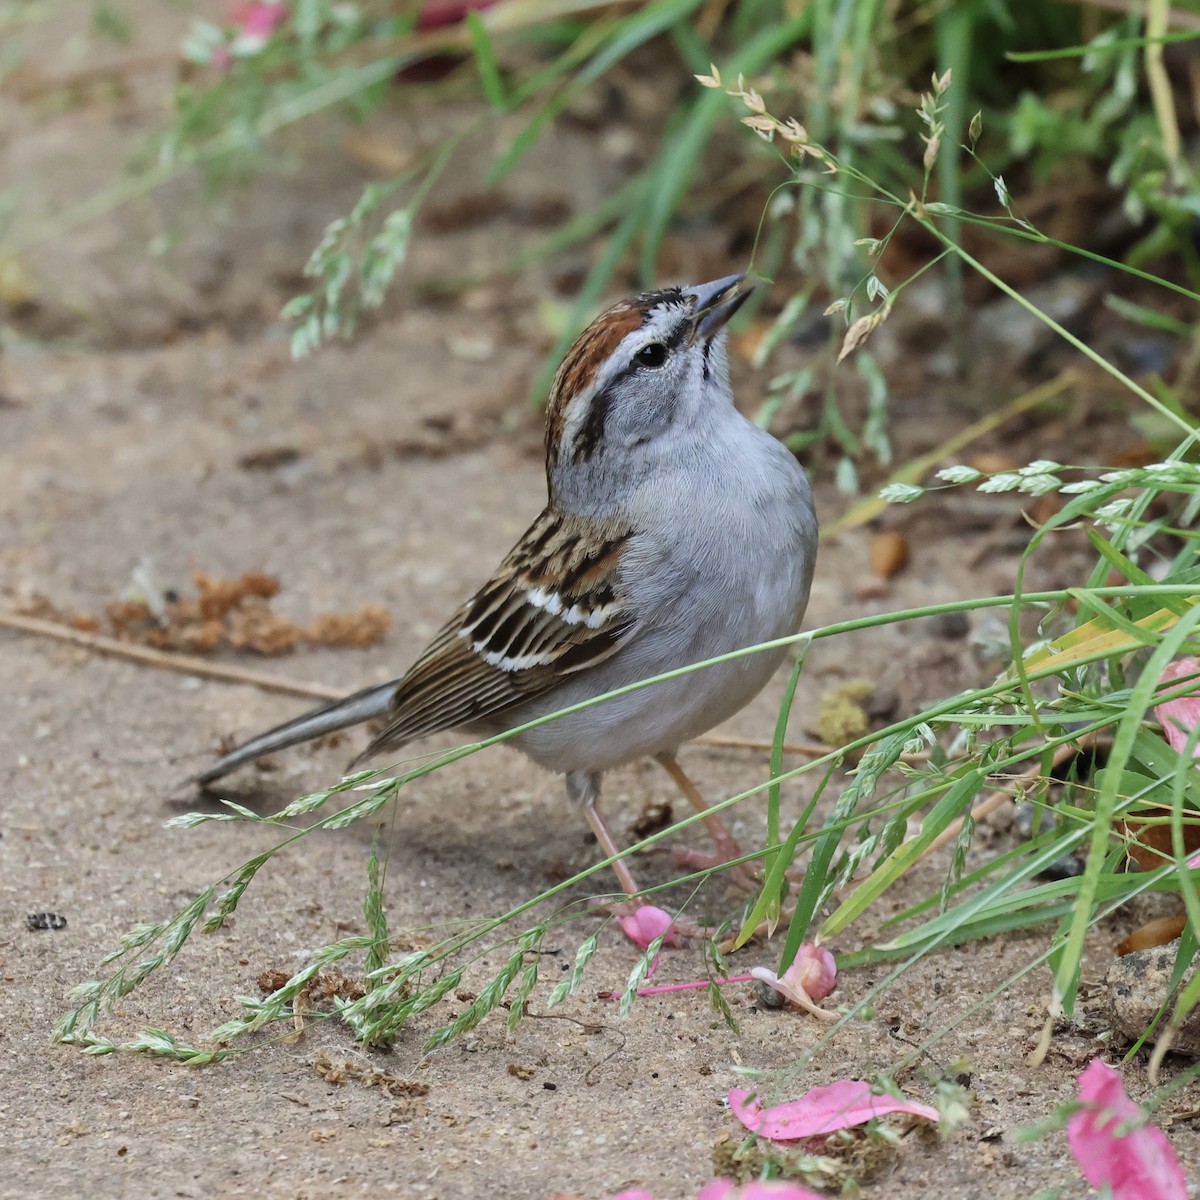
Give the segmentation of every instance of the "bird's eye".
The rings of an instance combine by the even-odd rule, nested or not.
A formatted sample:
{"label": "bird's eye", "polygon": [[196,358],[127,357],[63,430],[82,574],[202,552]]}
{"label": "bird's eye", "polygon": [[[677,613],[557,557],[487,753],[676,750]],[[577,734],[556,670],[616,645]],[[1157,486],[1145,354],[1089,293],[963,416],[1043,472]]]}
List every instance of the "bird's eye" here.
{"label": "bird's eye", "polygon": [[661,367],[665,363],[667,356],[667,347],[660,343],[650,343],[639,350],[634,357],[638,365],[651,368]]}

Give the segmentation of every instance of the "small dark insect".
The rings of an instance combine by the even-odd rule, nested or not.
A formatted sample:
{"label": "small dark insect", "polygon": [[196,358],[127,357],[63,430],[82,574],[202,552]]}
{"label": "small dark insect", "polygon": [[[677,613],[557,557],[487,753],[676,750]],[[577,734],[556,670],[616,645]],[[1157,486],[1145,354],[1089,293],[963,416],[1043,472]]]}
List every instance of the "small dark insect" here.
{"label": "small dark insect", "polygon": [[58,930],[65,928],[67,924],[67,918],[54,912],[39,912],[27,914],[26,923],[28,928],[35,931]]}

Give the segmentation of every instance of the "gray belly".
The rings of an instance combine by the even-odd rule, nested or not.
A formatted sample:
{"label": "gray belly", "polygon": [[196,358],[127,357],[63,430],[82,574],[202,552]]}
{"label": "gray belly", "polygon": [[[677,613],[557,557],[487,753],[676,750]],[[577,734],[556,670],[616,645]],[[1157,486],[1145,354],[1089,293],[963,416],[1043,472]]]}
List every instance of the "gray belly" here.
{"label": "gray belly", "polygon": [[[760,692],[790,649],[780,647],[743,656],[626,693],[518,735],[513,744],[552,772],[602,771],[638,758],[669,752],[734,715]],[[798,628],[807,599],[812,564],[803,558],[775,560],[747,592],[740,580],[729,595],[707,585],[702,601],[692,597],[674,606],[681,619],[673,623],[668,615],[610,659],[576,679],[567,679],[550,694],[510,715],[529,720],[681,666],[790,635]]]}
{"label": "gray belly", "polygon": [[[780,649],[706,668],[622,695],[525,732],[514,739],[514,745],[551,772],[603,771],[641,757],[672,751],[736,713],[762,689],[784,654]],[[575,686],[555,693],[552,704],[524,708],[520,715],[525,721],[598,694],[592,686]],[[597,685],[609,681],[597,678]]]}

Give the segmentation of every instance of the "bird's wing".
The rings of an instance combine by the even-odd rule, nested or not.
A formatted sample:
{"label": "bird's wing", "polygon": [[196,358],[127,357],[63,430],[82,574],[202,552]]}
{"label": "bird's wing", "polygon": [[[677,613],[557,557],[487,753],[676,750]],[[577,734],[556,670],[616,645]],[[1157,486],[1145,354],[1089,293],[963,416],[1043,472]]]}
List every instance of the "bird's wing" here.
{"label": "bird's wing", "polygon": [[587,522],[547,510],[534,522],[491,579],[452,618],[396,686],[386,726],[363,756],[396,748],[411,739],[444,730],[475,724],[547,691],[567,676],[603,661],[631,637],[639,620],[621,586],[621,565],[633,531],[619,522]]}

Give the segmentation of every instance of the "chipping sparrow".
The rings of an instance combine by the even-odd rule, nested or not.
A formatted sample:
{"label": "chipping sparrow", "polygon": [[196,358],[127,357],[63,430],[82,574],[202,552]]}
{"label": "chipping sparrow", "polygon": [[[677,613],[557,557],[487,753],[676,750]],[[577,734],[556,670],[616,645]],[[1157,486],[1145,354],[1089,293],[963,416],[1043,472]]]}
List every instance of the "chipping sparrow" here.
{"label": "chipping sparrow", "polygon": [[[386,722],[361,759],[396,750],[412,739],[452,728],[491,735],[642,679],[796,631],[806,607],[817,546],[817,526],[807,477],[789,450],[734,409],[728,378],[725,325],[748,296],[739,274],[701,285],[649,292],[615,305],[597,317],[576,341],[555,375],[545,426],[548,505],[481,589],[461,607],[404,676],[336,701],[253,738],[193,778],[204,785],[259,756],[371,718]],[[776,650],[747,656],[629,693],[525,731],[511,743],[546,769],[564,774],[569,797],[581,805],[606,856],[619,853],[597,810],[602,772],[642,756],[655,756],[701,813],[707,806],[676,761],[677,748],[737,712],[761,690],[785,652]],[[721,851],[736,852],[736,845],[714,814],[705,819]],[[637,885],[623,859],[613,865],[625,893],[637,894]]]}

